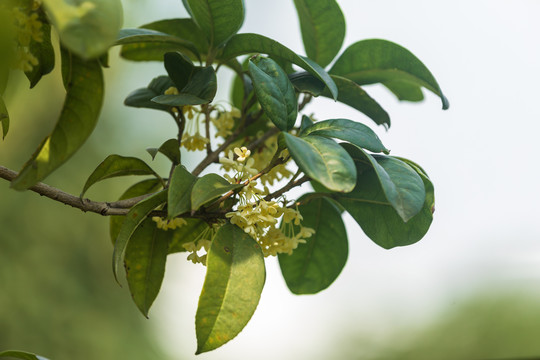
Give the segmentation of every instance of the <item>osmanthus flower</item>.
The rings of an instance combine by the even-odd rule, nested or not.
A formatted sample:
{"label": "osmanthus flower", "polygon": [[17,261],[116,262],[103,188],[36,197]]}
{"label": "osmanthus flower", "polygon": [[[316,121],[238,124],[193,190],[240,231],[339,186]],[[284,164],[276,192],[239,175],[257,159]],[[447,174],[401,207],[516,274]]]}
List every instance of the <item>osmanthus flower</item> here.
{"label": "osmanthus flower", "polygon": [[[186,251],[190,253],[187,257],[187,260],[192,262],[195,264],[200,263],[206,267],[206,262],[207,254],[211,244],[211,240],[214,236],[216,231],[222,224],[218,223],[210,227],[204,231],[194,240],[190,242],[185,243],[182,245]],[[204,249],[205,253],[199,256],[198,252]]]}
{"label": "osmanthus flower", "polygon": [[[181,110],[183,112],[186,122],[180,145],[190,151],[204,150],[209,142],[208,138],[200,134],[200,126],[201,110],[197,107],[187,105],[182,107]],[[178,93],[177,88],[170,88],[165,91],[165,94],[173,95]]]}
{"label": "osmanthus flower", "polygon": [[164,230],[175,229],[184,225],[187,224],[186,220],[179,218],[172,219],[170,220],[164,219],[158,216],[152,217],[152,219],[155,223],[156,221],[156,226],[160,229]]}
{"label": "osmanthus flower", "polygon": [[240,118],[241,114],[240,110],[234,107],[229,111],[219,111],[217,117],[212,117],[211,120],[212,123],[215,127],[217,131],[214,137],[219,137],[226,138],[232,134],[232,130],[235,124],[234,118]]}
{"label": "osmanthus flower", "polygon": [[[247,166],[253,166],[254,159],[250,157],[251,153],[246,147],[237,147],[228,153],[228,157],[220,159],[220,163],[237,173],[233,176],[225,177],[232,183],[248,182],[238,193],[238,204],[235,211],[230,211],[225,215],[231,223],[241,228],[261,245],[264,256],[274,256],[280,253],[285,253],[289,254],[314,233],[313,229],[300,226],[300,230],[295,234],[291,222],[299,227],[302,217],[298,210],[287,208],[284,204],[272,200],[268,201],[264,197],[269,194],[268,188],[259,189],[255,181],[250,181],[250,172],[245,171]],[[278,224],[281,218],[287,233],[283,233]],[[258,169],[250,168],[250,170],[256,171]],[[234,160],[234,154],[238,156]]]}

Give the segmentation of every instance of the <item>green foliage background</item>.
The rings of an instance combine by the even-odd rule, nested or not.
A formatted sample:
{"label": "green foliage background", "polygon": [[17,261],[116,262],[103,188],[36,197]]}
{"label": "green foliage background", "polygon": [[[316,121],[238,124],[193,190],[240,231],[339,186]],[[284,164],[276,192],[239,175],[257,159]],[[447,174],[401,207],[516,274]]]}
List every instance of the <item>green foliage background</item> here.
{"label": "green foliage background", "polygon": [[[111,275],[110,255],[112,250],[108,233],[107,219],[94,214],[85,214],[69,207],[40,197],[31,192],[21,193],[9,189],[9,182],[0,182],[0,349],[23,349],[54,359],[167,359],[152,332],[155,325],[141,317],[125,289],[118,287]],[[62,101],[62,92],[60,79],[47,78],[37,86],[30,105],[27,101],[26,81],[21,81],[18,89],[8,95],[14,117],[12,136],[1,147],[6,150],[0,152],[0,163],[16,169],[32,151],[32,146],[52,128]],[[100,144],[109,132],[106,124],[95,131],[93,140],[88,142],[69,164],[47,179],[47,183],[75,194],[79,193],[89,172],[88,164],[98,164],[102,159]],[[121,191],[114,182],[100,188],[102,199],[119,197]],[[25,113],[25,108],[31,105],[35,111]],[[114,114],[105,112],[102,117],[110,117]],[[39,122],[34,118],[39,113]]]}

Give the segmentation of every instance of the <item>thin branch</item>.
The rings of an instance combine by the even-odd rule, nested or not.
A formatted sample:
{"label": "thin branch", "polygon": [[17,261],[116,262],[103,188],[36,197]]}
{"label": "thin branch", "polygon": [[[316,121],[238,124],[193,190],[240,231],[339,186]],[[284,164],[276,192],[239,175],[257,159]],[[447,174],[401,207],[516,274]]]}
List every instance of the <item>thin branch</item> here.
{"label": "thin branch", "polygon": [[248,150],[252,151],[257,148],[269,138],[279,133],[280,130],[276,127],[275,127],[269,130],[268,130],[268,131],[256,140],[251,143],[247,147]]}
{"label": "thin branch", "polygon": [[[125,215],[129,210],[129,208],[148,196],[141,196],[134,198],[108,203],[110,202],[98,202],[85,199],[66,193],[58,189],[43,183],[39,183],[28,189],[39,194],[40,195],[76,208],[84,212],[93,212],[102,215]],[[0,177],[11,182],[11,181],[17,177],[18,173],[2,166],[0,166]]]}
{"label": "thin branch", "polygon": [[310,180],[309,176],[305,176],[297,180],[291,179],[291,181],[282,188],[268,195],[264,198],[267,202],[275,198],[277,198],[293,188],[302,184]]}
{"label": "thin branch", "polygon": [[[81,199],[80,197],[66,193],[56,188],[43,183],[38,183],[29,189],[29,190],[53,200],[78,209],[84,212],[92,212],[103,216],[120,215],[125,215],[129,212],[130,208],[151,195],[151,194],[144,195],[128,199],[112,202],[98,202],[87,199]],[[181,217],[206,219],[212,219],[223,218],[225,214],[222,210],[215,212],[208,212],[191,214],[188,212],[181,214]],[[18,173],[0,165],[0,178],[4,179],[10,182],[18,176]],[[167,211],[163,210],[154,210],[148,216],[154,216],[167,217]]]}
{"label": "thin branch", "polygon": [[206,145],[207,155],[210,155],[212,152],[211,140],[210,135],[210,108],[208,105],[204,105],[203,110],[204,108],[205,122],[205,137],[207,138],[208,142]]}
{"label": "thin branch", "polygon": [[299,105],[298,111],[302,111],[307,104],[312,100],[312,95],[310,94],[304,94],[303,100]]}

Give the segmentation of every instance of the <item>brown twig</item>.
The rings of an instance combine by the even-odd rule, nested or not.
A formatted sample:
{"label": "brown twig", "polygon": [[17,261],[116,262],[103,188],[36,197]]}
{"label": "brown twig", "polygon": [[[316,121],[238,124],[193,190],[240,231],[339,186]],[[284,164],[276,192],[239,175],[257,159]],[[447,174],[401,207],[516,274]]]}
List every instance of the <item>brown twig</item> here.
{"label": "brown twig", "polygon": [[[76,208],[84,212],[93,212],[104,216],[113,215],[125,215],[133,205],[137,204],[137,203],[150,195],[146,195],[114,202],[98,202],[87,199],[81,199],[80,197],[66,193],[58,189],[43,183],[39,183],[28,189],[39,194],[40,195]],[[18,176],[18,173],[2,166],[0,166],[0,177],[11,182],[14,179]]]}
{"label": "brown twig", "polygon": [[207,155],[210,155],[212,152],[211,140],[210,135],[210,106],[206,105],[204,105],[203,110],[204,108],[205,122],[205,137],[207,138],[208,142],[206,145]]}
{"label": "brown twig", "polygon": [[293,188],[302,184],[310,180],[309,176],[305,176],[297,180],[291,179],[291,181],[285,185],[285,186],[278,190],[268,195],[264,198],[264,200],[269,201],[275,198],[277,198]]}
{"label": "brown twig", "polygon": [[[153,194],[148,194],[128,199],[112,202],[98,202],[87,199],[81,199],[80,197],[64,192],[61,190],[43,183],[39,183],[28,189],[53,200],[78,209],[84,212],[92,212],[103,216],[120,215],[126,215],[134,205]],[[206,219],[219,218],[223,218],[225,214],[222,210],[215,212],[208,212],[191,214],[188,212],[179,215],[183,217]],[[4,179],[10,182],[17,177],[18,173],[0,165],[0,178]],[[167,211],[163,210],[154,210],[148,216],[154,216],[167,217]]]}
{"label": "brown twig", "polygon": [[269,138],[279,133],[280,130],[276,127],[268,130],[268,131],[260,137],[247,146],[248,150],[252,151],[257,148]]}

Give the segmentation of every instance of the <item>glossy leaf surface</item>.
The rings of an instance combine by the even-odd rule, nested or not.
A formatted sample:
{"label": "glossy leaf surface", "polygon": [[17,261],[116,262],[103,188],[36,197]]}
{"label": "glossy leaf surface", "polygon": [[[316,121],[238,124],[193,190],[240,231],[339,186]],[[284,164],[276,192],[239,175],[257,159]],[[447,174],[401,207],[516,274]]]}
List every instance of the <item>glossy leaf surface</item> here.
{"label": "glossy leaf surface", "polygon": [[[115,45],[127,45],[134,44],[131,48],[139,49],[141,44],[154,45],[154,48],[161,49],[166,49],[159,52],[160,58],[161,61],[163,54],[172,50],[186,50],[188,51],[197,57],[200,57],[199,53],[195,45],[191,42],[173,35],[154,30],[138,28],[139,29],[122,29],[119,33],[115,43]],[[124,52],[126,48],[130,49],[124,46],[122,51]]]}
{"label": "glossy leaf surface", "polygon": [[331,138],[335,138],[346,141],[352,144],[376,153],[383,152],[388,154],[388,151],[382,143],[377,135],[370,128],[363,124],[347,119],[330,119],[328,120],[320,121],[304,129],[302,133],[303,136],[311,134]]}
{"label": "glossy leaf surface", "polygon": [[195,211],[204,205],[231,190],[238,189],[244,185],[238,184],[232,184],[222,177],[216,174],[208,174],[196,180],[191,192],[191,210]]}
{"label": "glossy leaf surface", "polygon": [[329,64],[337,54],[342,46],[345,34],[345,19],[338,4],[333,0],[294,0],[300,23],[304,47],[309,58],[315,61],[323,67]]}
{"label": "glossy leaf surface", "polygon": [[316,97],[322,95],[326,87],[326,86],[322,81],[315,77],[311,74],[307,72],[300,72],[298,73],[289,74],[289,79],[295,88],[298,92],[311,94],[311,95]]}
{"label": "glossy leaf surface", "polygon": [[178,140],[173,138],[166,141],[158,148],[151,148],[147,149],[147,150],[154,160],[157,153],[161,153],[167,157],[175,165],[180,164],[181,159],[181,155]]}
{"label": "glossy leaf surface", "polygon": [[226,224],[219,229],[213,241],[207,257],[207,272],[200,298],[196,315],[197,354],[216,349],[236,336],[245,326],[252,316],[258,304],[265,281],[265,268],[263,255],[258,243],[240,228],[230,224]]}
{"label": "glossy leaf surface", "polygon": [[109,47],[113,44],[122,25],[123,17],[122,4],[120,0],[93,0],[81,1],[59,0],[44,0],[43,2],[52,21],[59,33],[60,39],[64,45],[74,53],[81,57],[86,59],[98,57],[107,51]]}
{"label": "glossy leaf surface", "polygon": [[159,292],[165,271],[166,258],[168,254],[169,240],[172,235],[172,231],[166,231],[157,228],[156,223],[150,219],[146,219],[136,229],[132,235],[126,250],[124,262],[125,260],[126,277],[132,298],[139,309],[144,316],[148,318],[148,312]]}
{"label": "glossy leaf surface", "polygon": [[348,47],[344,52],[337,60],[330,71],[331,74],[341,76],[352,80],[360,85],[378,83],[383,83],[389,81],[402,81],[426,88],[440,97],[443,105],[443,109],[447,109],[449,105],[448,101],[442,92],[437,82],[431,73],[419,59],[408,50],[396,44],[389,41],[377,39],[371,39],[358,42]]}
{"label": "glossy leaf surface", "polygon": [[212,66],[206,66],[208,67],[197,68],[196,71],[186,86],[183,88],[181,92],[194,95],[209,102],[213,99],[216,93],[217,89],[217,79],[215,71]]}
{"label": "glossy leaf surface", "polygon": [[209,42],[216,48],[228,39],[238,31],[242,25],[244,20],[244,5],[242,0],[185,0],[183,2],[190,14],[206,36]]}
{"label": "glossy leaf surface", "polygon": [[11,187],[17,190],[25,190],[39,182],[61,165],[77,151],[91,134],[98,120],[104,96],[102,69],[98,61],[85,61],[75,56],[64,53],[63,60],[64,80],[67,90],[66,98],[59,119],[54,128],[51,135],[44,139],[36,152],[24,166],[17,178],[13,180]]}
{"label": "glossy leaf surface", "polygon": [[181,91],[187,85],[197,69],[190,59],[180,53],[176,52],[171,52],[165,54],[163,59],[165,68],[170,78],[173,82],[178,90]]}
{"label": "glossy leaf surface", "polygon": [[217,57],[223,62],[241,55],[256,53],[262,53],[267,54],[274,58],[277,57],[281,59],[295,64],[312,74],[324,83],[328,88],[334,99],[337,99],[338,93],[337,87],[332,79],[324,69],[314,62],[304,57],[299,56],[294,52],[278,42],[264,36],[250,33],[240,34],[235,35],[228,41],[221,54]]}
{"label": "glossy leaf surface", "polygon": [[168,217],[171,219],[181,214],[191,211],[191,194],[193,186],[197,178],[188,171],[181,165],[175,167],[170,181],[168,199]]}
{"label": "glossy leaf surface", "polygon": [[145,88],[138,89],[129,94],[123,103],[127,106],[142,108],[147,108],[161,110],[169,112],[171,107],[167,105],[161,105],[151,100],[159,95],[163,95],[165,91],[171,87],[175,86],[171,79],[166,74],[153,79],[147,87]]}
{"label": "glossy leaf surface", "polygon": [[313,120],[308,116],[303,114],[301,122],[300,131],[299,135],[303,135],[305,130],[310,127],[314,124]]}
{"label": "glossy leaf surface", "polygon": [[418,102],[424,100],[424,95],[420,86],[405,81],[396,80],[392,81],[387,81],[382,84],[389,89],[399,100],[404,101]]}
{"label": "glossy leaf surface", "polygon": [[110,155],[102,162],[96,168],[89,177],[86,182],[80,196],[82,197],[91,186],[96,183],[103,180],[115,177],[133,175],[154,175],[159,176],[143,161],[134,157],[126,157],[118,155]]}
{"label": "glossy leaf surface", "polygon": [[397,246],[405,246],[413,244],[422,239],[427,232],[433,219],[434,203],[434,188],[428,177],[424,173],[419,173],[424,185],[426,194],[425,201],[420,212],[406,222],[402,219],[385,198],[381,185],[373,168],[359,165],[358,186],[350,193],[345,196],[339,196],[335,199],[343,206],[361,227],[365,234],[378,245],[386,249],[390,249]]}
{"label": "glossy leaf surface", "polygon": [[254,89],[260,104],[265,113],[272,122],[282,131],[287,131],[293,128],[295,123],[298,111],[298,107],[294,88],[284,71],[279,66],[276,62],[269,58],[264,58],[260,56],[250,60],[248,65],[250,74],[253,82]]}
{"label": "glossy leaf surface", "polygon": [[[354,82],[346,78],[334,75],[331,76],[338,88],[339,92],[338,101],[350,106],[366,115],[378,125],[385,125],[386,127],[390,127],[390,118],[387,112],[372,98],[369,95],[364,89]],[[327,90],[325,90],[322,95],[330,98],[332,94]]]}
{"label": "glossy leaf surface", "polygon": [[[341,213],[329,199],[317,198],[297,207],[303,217],[302,226],[315,230],[314,234],[306,240],[306,244],[300,244],[291,255],[285,254],[278,254],[280,267],[288,287],[294,294],[313,294],[325,289],[333,283],[343,269],[348,256],[348,241],[345,226],[341,217]],[[282,224],[280,227],[293,226],[295,234],[299,232],[300,227],[293,224]],[[301,202],[302,198],[297,201]]]}
{"label": "glossy leaf surface", "polygon": [[113,259],[113,273],[116,280],[118,281],[118,270],[124,259],[125,253],[132,235],[140,224],[144,221],[148,214],[159,206],[166,202],[167,198],[167,190],[163,190],[141,201],[131,208],[131,209],[125,217],[118,236],[114,244]]}
{"label": "glossy leaf surface", "polygon": [[162,20],[143,25],[140,29],[147,29],[156,31],[170,35],[185,42],[185,44],[160,42],[141,42],[124,45],[121,50],[120,55],[124,58],[135,61],[163,61],[163,57],[166,52],[179,51],[188,54],[193,58],[198,59],[200,55],[208,53],[208,44],[205,36],[192,19],[170,19]]}
{"label": "glossy leaf surface", "polygon": [[391,205],[405,222],[418,213],[421,209],[425,200],[425,192],[422,180],[415,170],[405,163],[397,158],[383,155],[371,155],[360,149],[344,143],[343,145],[351,155],[356,163],[356,167],[360,167],[359,163],[368,164],[373,168],[382,187],[384,196]]}
{"label": "glossy leaf surface", "polygon": [[296,163],[303,172],[311,178],[319,182],[329,189],[334,191],[343,192],[349,192],[356,186],[356,169],[353,161],[348,153],[339,145],[333,140],[314,135],[300,138],[283,132],[289,152]]}

